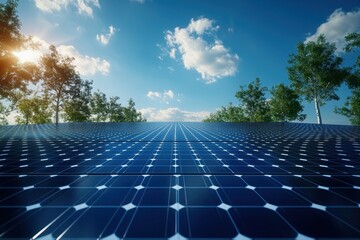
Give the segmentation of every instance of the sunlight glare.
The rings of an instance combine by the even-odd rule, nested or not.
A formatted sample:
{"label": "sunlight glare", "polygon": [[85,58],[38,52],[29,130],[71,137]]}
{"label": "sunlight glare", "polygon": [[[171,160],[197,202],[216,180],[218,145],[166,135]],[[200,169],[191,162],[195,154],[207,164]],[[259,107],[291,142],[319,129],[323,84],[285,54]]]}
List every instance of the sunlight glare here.
{"label": "sunlight glare", "polygon": [[34,63],[38,62],[39,59],[41,54],[40,53],[39,51],[31,49],[25,49],[25,50],[14,52],[13,53],[19,60],[22,63],[27,63],[25,62]]}

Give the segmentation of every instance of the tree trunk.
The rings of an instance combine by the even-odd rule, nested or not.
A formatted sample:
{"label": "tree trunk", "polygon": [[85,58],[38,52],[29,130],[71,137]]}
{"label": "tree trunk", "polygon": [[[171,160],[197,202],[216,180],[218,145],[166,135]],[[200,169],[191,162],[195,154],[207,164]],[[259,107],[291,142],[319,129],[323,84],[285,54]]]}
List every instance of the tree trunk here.
{"label": "tree trunk", "polygon": [[58,98],[56,102],[55,115],[55,123],[58,124],[59,120],[59,109],[60,101]]}
{"label": "tree trunk", "polygon": [[314,100],[315,105],[317,120],[318,124],[322,124],[322,121],[320,109],[318,101],[318,99],[316,96]]}

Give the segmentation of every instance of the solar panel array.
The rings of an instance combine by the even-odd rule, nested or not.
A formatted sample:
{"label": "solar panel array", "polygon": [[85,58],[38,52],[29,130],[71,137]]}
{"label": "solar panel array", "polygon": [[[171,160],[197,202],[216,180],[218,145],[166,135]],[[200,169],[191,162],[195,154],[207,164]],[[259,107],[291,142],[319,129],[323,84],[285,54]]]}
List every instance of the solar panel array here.
{"label": "solar panel array", "polygon": [[70,123],[57,125],[0,126],[0,238],[52,239],[57,238],[102,238],[106,239],[129,238],[302,238],[360,238],[360,127],[283,123],[82,123]]}

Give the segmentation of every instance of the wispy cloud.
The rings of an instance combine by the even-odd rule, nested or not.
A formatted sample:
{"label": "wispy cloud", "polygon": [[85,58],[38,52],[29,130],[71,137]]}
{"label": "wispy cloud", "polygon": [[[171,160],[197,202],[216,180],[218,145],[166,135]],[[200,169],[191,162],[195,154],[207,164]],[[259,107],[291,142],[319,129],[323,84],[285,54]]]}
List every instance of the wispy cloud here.
{"label": "wispy cloud", "polygon": [[69,5],[74,6],[79,14],[83,14],[88,16],[93,17],[93,7],[101,8],[98,0],[35,0],[35,4],[37,8],[44,12],[52,13],[54,12],[58,12],[62,10],[67,8]]}
{"label": "wispy cloud", "polygon": [[161,103],[164,103],[169,104],[171,100],[173,100],[175,96],[174,92],[171,90],[164,90],[163,93],[162,93],[155,91],[148,91],[147,95],[146,96],[151,99],[154,100],[160,100]]}
{"label": "wispy cloud", "polygon": [[315,41],[320,34],[324,34],[328,41],[336,44],[338,52],[342,52],[345,45],[344,37],[349,33],[360,32],[360,9],[353,11],[349,12],[345,12],[340,9],[337,9],[330,15],[326,22],[322,24],[317,28],[316,33],[306,38],[305,42],[311,41]]}
{"label": "wispy cloud", "polygon": [[110,39],[115,33],[116,32],[116,28],[114,28],[111,24],[108,29],[109,30],[108,33],[104,34],[97,34],[96,37],[97,41],[104,45],[107,45],[108,44]]}
{"label": "wispy cloud", "polygon": [[145,0],[129,0],[132,2],[136,2],[142,4],[143,4],[147,1]]}
{"label": "wispy cloud", "polygon": [[173,31],[167,31],[165,34],[165,39],[169,50],[167,50],[169,57],[175,59],[178,53],[180,55],[185,68],[189,70],[194,69],[201,74],[201,78],[208,83],[212,83],[219,79],[230,76],[236,75],[239,58],[237,54],[232,54],[229,49],[225,47],[221,40],[216,37],[216,32],[219,28],[219,26],[215,26],[214,21],[206,18],[201,18],[197,20],[191,19],[189,25],[185,28],[176,27]]}
{"label": "wispy cloud", "polygon": [[172,108],[161,109],[153,108],[146,108],[140,109],[140,111],[145,118],[149,121],[161,122],[174,121],[198,122],[201,121],[210,114],[209,112],[205,111],[198,111],[200,112],[192,111],[188,111],[177,108],[172,107]]}
{"label": "wispy cloud", "polygon": [[[100,73],[106,75],[110,70],[110,64],[107,60],[96,57],[89,56],[81,53],[72,45],[59,45],[61,46],[56,46],[59,53],[66,56],[73,57],[74,59],[74,65],[76,66],[76,70],[82,75],[87,76],[95,75],[96,73]],[[41,55],[48,52],[50,44],[43,40],[37,37],[32,37],[33,41],[38,44],[38,48],[34,53],[39,59]]]}

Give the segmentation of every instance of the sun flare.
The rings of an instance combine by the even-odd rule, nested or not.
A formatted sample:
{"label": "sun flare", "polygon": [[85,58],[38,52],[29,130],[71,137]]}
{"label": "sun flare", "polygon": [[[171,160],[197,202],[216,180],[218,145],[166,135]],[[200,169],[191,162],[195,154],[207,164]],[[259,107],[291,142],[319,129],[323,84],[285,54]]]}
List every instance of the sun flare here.
{"label": "sun flare", "polygon": [[24,50],[13,52],[13,53],[19,60],[21,63],[25,63],[27,62],[31,63],[35,63],[39,60],[40,56],[40,52],[36,50],[30,49],[26,49]]}

